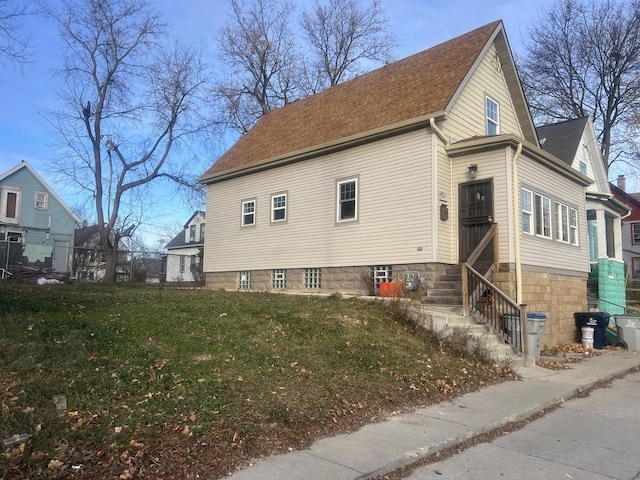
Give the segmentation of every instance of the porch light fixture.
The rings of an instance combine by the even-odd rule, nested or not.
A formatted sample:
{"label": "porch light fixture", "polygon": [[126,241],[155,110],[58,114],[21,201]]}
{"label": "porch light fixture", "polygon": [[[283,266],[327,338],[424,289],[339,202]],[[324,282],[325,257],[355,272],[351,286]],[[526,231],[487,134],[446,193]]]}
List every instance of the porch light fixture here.
{"label": "porch light fixture", "polygon": [[468,174],[471,179],[475,179],[477,175],[478,168],[477,164],[470,164],[468,168]]}

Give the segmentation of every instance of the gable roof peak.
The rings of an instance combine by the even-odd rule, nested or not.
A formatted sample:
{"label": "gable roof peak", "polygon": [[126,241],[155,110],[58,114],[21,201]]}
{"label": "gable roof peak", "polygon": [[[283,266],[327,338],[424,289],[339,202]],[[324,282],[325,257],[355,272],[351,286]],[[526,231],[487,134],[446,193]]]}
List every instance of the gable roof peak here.
{"label": "gable roof peak", "polygon": [[301,99],[267,113],[205,172],[200,179],[205,183],[217,177],[283,158],[337,144],[353,138],[364,137],[372,132],[389,131],[393,126],[424,122],[425,118],[443,115],[480,56],[500,32],[504,32],[502,21],[498,20],[447,41],[339,84],[315,95]]}

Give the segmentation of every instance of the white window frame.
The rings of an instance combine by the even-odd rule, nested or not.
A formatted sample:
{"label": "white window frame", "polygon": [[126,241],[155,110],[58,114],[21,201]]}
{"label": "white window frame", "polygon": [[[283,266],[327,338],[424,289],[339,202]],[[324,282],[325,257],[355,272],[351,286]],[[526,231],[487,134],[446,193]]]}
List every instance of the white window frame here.
{"label": "white window frame", "polygon": [[242,271],[238,273],[238,289],[241,290],[248,290],[252,288],[251,283],[251,271]]}
{"label": "white window frame", "polygon": [[304,272],[304,289],[321,289],[321,268],[306,268]]}
{"label": "white window frame", "polygon": [[[12,223],[17,224],[20,222],[21,202],[21,196],[22,192],[20,188],[14,187],[6,186],[2,188],[2,196],[0,200],[0,220],[6,223]],[[7,215],[8,202],[8,198],[9,194],[16,194],[15,216],[11,217]]]}
{"label": "white window frame", "polygon": [[569,207],[564,204],[559,202],[555,202],[556,208],[556,240],[562,243],[570,243],[569,222]]}
{"label": "white window frame", "polygon": [[538,237],[550,239],[552,238],[551,218],[551,199],[541,194],[535,193],[534,196],[534,210],[535,214],[534,217],[535,233]]}
{"label": "white window frame", "polygon": [[579,172],[586,176],[588,175],[588,167],[586,163],[582,161],[580,161],[579,164]]}
{"label": "white window frame", "polygon": [[391,265],[379,265],[371,267],[371,276],[375,293],[379,293],[379,287],[380,283],[385,282],[391,282],[393,279],[392,273],[393,274]]}
{"label": "white window frame", "polygon": [[196,226],[195,224],[191,224],[189,227],[189,242],[195,242],[196,240]]}
{"label": "white window frame", "polygon": [[[39,191],[36,191],[34,197],[34,208],[37,209],[42,210],[46,210],[48,207],[48,193]],[[39,200],[39,195],[41,198],[41,200]]]}
{"label": "white window frame", "polygon": [[186,266],[185,268],[186,260],[186,256],[182,255],[179,255],[179,272],[181,273],[185,273],[185,272]]}
{"label": "white window frame", "polygon": [[271,288],[276,289],[283,289],[287,288],[287,273],[286,269],[275,269],[271,271]]}
{"label": "white window frame", "polygon": [[[282,193],[274,194],[271,197],[271,223],[287,222],[287,208],[288,196],[286,192]],[[283,218],[276,218],[276,214],[281,214]],[[283,202],[277,204],[277,206],[275,202]]]}
{"label": "white window frame", "polygon": [[570,244],[577,246],[579,245],[578,224],[578,212],[576,208],[569,207],[569,234]]}
{"label": "white window frame", "polygon": [[[359,184],[358,177],[350,178],[336,181],[336,222],[338,223],[353,222],[358,220],[358,206]],[[354,186],[354,191],[353,198],[343,199],[342,196],[342,185],[353,184]],[[348,202],[353,202],[353,216],[343,216],[342,206]]]}
{"label": "white window frame", "polygon": [[205,234],[205,223],[201,223],[200,225],[199,232],[199,242],[204,242]]}
{"label": "white window frame", "polygon": [[[254,226],[256,223],[256,217],[257,203],[256,199],[248,199],[241,202],[241,226],[243,227]],[[249,216],[250,218],[251,221],[249,221]]]}
{"label": "white window frame", "polygon": [[[500,134],[500,106],[498,102],[487,94],[485,97],[486,134],[489,135],[496,135]],[[491,115],[493,109],[495,115]],[[495,105],[495,109],[490,108]],[[495,130],[492,133],[492,129]]]}
{"label": "white window frame", "polygon": [[[533,212],[533,192],[525,188],[521,188],[522,195],[521,200],[522,222],[522,231],[527,234],[533,235],[534,231]],[[526,197],[528,197],[528,201],[524,201]]]}

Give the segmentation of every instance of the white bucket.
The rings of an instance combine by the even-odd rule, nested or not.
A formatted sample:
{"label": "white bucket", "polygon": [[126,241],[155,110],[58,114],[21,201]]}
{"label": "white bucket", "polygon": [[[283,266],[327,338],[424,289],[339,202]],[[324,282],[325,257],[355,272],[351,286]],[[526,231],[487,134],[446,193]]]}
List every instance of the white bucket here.
{"label": "white bucket", "polygon": [[582,341],[583,347],[587,350],[592,350],[594,342],[594,327],[581,327],[582,335]]}
{"label": "white bucket", "polygon": [[594,334],[594,328],[592,327],[583,327],[581,328],[582,334],[582,340],[584,341],[585,339],[589,340],[590,338],[591,342],[593,342]]}

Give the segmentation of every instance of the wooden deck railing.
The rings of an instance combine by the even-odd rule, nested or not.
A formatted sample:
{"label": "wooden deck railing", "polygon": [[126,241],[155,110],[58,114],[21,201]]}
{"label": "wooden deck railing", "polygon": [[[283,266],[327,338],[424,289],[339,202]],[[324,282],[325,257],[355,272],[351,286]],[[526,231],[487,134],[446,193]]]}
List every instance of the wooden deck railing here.
{"label": "wooden deck railing", "polygon": [[463,310],[464,315],[468,315],[472,312],[484,320],[495,332],[503,337],[506,343],[510,343],[515,352],[522,352],[526,358],[526,328],[526,305],[519,305],[492,283],[493,272],[497,272],[499,262],[498,239],[498,225],[494,223],[490,229],[466,261],[461,263],[462,278]]}

